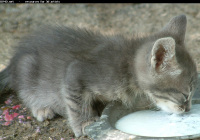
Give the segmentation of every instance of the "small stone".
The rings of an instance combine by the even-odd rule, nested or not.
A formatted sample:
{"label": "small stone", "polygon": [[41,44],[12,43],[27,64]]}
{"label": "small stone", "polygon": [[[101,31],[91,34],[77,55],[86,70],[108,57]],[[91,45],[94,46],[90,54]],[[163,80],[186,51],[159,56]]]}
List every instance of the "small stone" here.
{"label": "small stone", "polygon": [[35,132],[37,133],[33,133],[32,136],[33,138],[37,138],[39,135],[39,133]]}
{"label": "small stone", "polygon": [[27,119],[30,120],[31,118],[31,116],[27,116]]}
{"label": "small stone", "polygon": [[66,123],[67,120],[65,119],[61,122]]}
{"label": "small stone", "polygon": [[5,101],[5,104],[9,104],[13,101],[10,99],[9,99]]}
{"label": "small stone", "polygon": [[18,115],[18,119],[24,119],[24,115],[20,115],[19,117]]}
{"label": "small stone", "polygon": [[31,128],[32,126],[30,122],[27,122],[22,125],[26,128]]}
{"label": "small stone", "polygon": [[40,133],[41,131],[40,132],[40,128],[39,125],[36,129],[36,133]]}
{"label": "small stone", "polygon": [[11,108],[13,109],[18,109],[22,106],[20,105],[16,105]]}
{"label": "small stone", "polygon": [[55,131],[55,128],[50,128],[50,130],[51,132]]}
{"label": "small stone", "polygon": [[43,126],[48,126],[49,125],[49,121],[46,120],[43,124]]}

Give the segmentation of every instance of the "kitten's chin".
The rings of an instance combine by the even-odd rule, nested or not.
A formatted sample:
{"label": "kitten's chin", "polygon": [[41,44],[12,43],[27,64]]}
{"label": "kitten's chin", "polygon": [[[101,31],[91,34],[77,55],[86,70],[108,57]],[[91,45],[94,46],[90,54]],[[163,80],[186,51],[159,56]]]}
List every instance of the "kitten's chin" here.
{"label": "kitten's chin", "polygon": [[177,104],[170,102],[159,102],[155,104],[162,110],[166,112],[176,114],[180,114],[185,112],[185,110],[181,109]]}

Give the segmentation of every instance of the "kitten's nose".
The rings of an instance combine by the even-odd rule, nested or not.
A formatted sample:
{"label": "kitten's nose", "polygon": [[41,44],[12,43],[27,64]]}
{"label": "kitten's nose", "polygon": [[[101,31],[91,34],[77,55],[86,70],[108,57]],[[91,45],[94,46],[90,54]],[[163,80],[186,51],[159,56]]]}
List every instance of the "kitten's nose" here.
{"label": "kitten's nose", "polygon": [[185,104],[181,106],[184,106],[182,108],[186,111],[184,112],[189,112],[190,110],[190,105],[188,100],[184,103]]}
{"label": "kitten's nose", "polygon": [[190,111],[190,107],[188,106],[186,106],[185,111],[185,112],[189,112]]}
{"label": "kitten's nose", "polygon": [[189,112],[190,110],[190,108],[188,104],[183,104],[185,105],[178,106],[185,112]]}

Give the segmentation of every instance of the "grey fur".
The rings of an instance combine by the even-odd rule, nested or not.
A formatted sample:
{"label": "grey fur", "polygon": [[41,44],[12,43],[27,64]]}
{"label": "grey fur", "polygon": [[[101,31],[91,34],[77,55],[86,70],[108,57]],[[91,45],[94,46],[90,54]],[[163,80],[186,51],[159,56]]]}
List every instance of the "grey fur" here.
{"label": "grey fur", "polygon": [[[191,57],[185,48],[184,41],[186,26],[186,19],[185,15],[181,15],[174,18],[158,33],[140,38],[135,37],[128,39],[122,35],[111,35],[113,36],[103,35],[98,32],[93,32],[85,29],[64,27],[59,26],[55,27],[49,26],[45,26],[31,35],[23,39],[18,46],[15,54],[6,70],[0,73],[1,85],[0,89],[2,89],[7,85],[18,92],[19,96],[26,105],[31,109],[34,116],[40,121],[42,121],[47,118],[53,118],[54,114],[59,114],[67,118],[77,138],[82,135],[82,126],[85,121],[100,115],[103,108],[107,103],[115,100],[120,101],[128,107],[133,107],[137,106],[137,102],[145,102],[148,100],[165,110],[175,113],[181,113],[189,110],[191,103],[191,97],[196,85],[197,75],[196,66]],[[136,96],[141,96],[141,101],[134,100]],[[174,53],[173,57],[166,57],[166,54],[171,54]],[[176,104],[176,108],[171,108],[171,104]],[[171,46],[174,42],[175,49]],[[152,51],[154,47],[159,47],[154,50]],[[165,43],[167,41],[173,43]]]}

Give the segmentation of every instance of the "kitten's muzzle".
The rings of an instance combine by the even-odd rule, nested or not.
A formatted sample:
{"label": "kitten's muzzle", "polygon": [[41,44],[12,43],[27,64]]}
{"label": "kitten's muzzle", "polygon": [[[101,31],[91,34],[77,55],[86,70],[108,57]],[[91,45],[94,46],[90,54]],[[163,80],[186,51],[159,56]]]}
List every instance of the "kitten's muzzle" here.
{"label": "kitten's muzzle", "polygon": [[190,111],[190,107],[189,102],[187,99],[183,104],[178,107],[182,110],[184,111],[182,112],[189,112]]}

